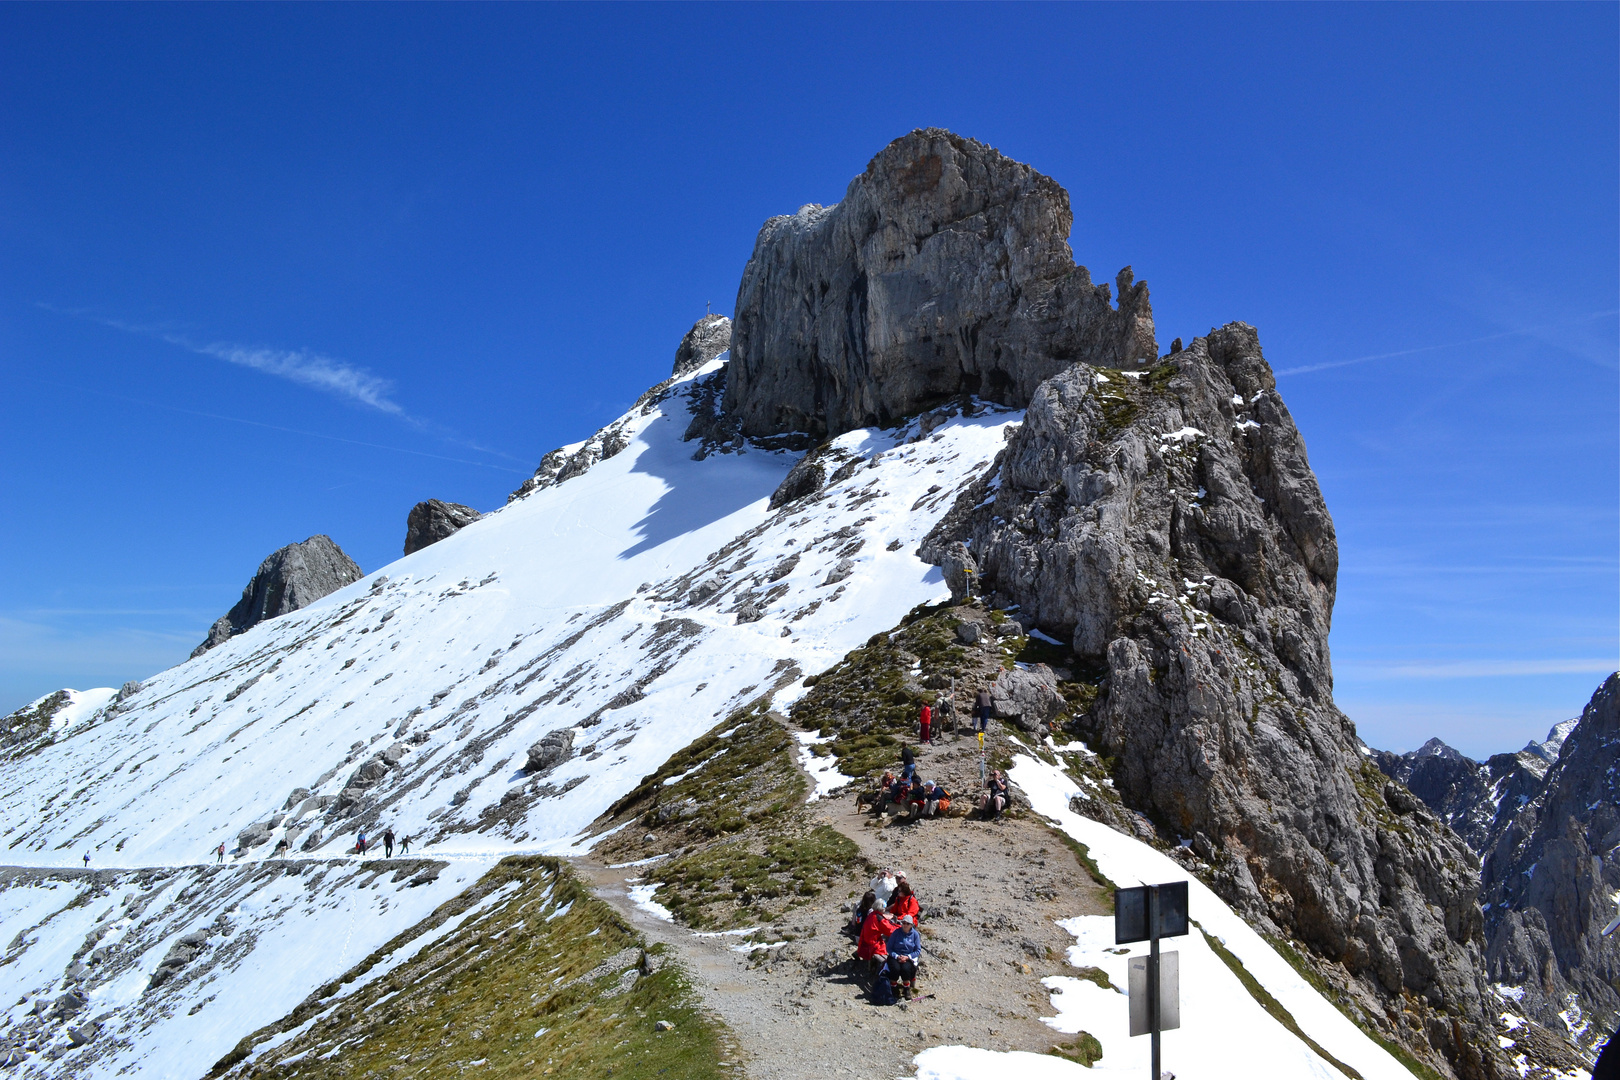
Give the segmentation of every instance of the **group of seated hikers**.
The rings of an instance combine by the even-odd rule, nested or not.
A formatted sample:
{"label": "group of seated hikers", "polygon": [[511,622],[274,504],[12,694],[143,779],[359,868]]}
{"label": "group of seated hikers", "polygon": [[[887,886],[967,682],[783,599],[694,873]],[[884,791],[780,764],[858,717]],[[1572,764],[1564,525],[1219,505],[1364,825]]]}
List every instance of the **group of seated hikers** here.
{"label": "group of seated hikers", "polygon": [[[891,771],[883,774],[873,800],[873,811],[880,816],[892,807],[910,820],[937,816],[949,810],[952,797],[942,784],[932,780],[924,781],[919,775],[912,748],[902,747],[902,765],[898,775]],[[991,769],[977,800],[977,808],[986,819],[997,819],[1009,803],[1008,782],[999,769]]]}
{"label": "group of seated hikers", "polygon": [[856,960],[865,964],[875,1004],[888,1004],[899,998],[913,1000],[921,955],[921,940],[919,932],[920,904],[904,873],[896,873],[886,866],[876,876],[852,916],[848,928],[857,937]]}

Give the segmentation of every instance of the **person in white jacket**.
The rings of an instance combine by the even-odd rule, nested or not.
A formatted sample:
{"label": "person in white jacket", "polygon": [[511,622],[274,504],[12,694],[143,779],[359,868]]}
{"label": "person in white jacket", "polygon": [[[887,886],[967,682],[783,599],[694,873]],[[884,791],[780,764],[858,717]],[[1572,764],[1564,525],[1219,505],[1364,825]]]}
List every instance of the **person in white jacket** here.
{"label": "person in white jacket", "polygon": [[870,883],[869,887],[874,892],[879,908],[886,908],[892,894],[897,886],[897,879],[892,869],[885,866]]}

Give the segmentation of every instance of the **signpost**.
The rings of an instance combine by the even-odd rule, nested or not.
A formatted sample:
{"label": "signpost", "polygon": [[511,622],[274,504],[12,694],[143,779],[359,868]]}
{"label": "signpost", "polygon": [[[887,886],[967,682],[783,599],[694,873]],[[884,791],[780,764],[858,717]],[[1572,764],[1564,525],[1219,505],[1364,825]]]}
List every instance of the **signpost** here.
{"label": "signpost", "polygon": [[1161,956],[1158,939],[1188,934],[1188,882],[1180,882],[1115,890],[1116,946],[1146,940],[1150,942],[1150,956],[1132,958],[1129,963],[1130,1035],[1150,1034],[1152,1080],[1162,1080],[1160,1032],[1179,1027],[1179,957],[1175,951]]}

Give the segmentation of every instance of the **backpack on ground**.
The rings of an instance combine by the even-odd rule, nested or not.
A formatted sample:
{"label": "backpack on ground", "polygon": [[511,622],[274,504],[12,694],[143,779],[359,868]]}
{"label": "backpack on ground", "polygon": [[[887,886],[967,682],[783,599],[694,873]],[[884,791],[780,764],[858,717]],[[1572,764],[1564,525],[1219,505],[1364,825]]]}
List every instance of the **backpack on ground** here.
{"label": "backpack on ground", "polygon": [[896,1000],[895,992],[885,972],[875,978],[871,991],[871,1003],[878,1006],[886,1006],[894,1004]]}

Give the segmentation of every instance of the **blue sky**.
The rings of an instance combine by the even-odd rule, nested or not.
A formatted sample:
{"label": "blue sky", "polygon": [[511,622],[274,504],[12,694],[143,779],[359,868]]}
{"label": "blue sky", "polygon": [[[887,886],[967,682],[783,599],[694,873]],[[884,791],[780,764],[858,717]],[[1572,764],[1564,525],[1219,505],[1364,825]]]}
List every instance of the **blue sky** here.
{"label": "blue sky", "polygon": [[0,10],[0,489],[0,711],[61,686],[117,685],[183,659],[271,549],[325,531],[369,571],[398,556],[409,506],[434,496],[493,510],[551,447],[587,436],[668,371],[675,344],[708,302],[727,314],[759,224],[806,202],[832,203],[886,141],[931,124],[978,138],[1056,178],[1072,192],[1075,257],[1105,281],[1127,263],[1149,284],[1162,343],[1237,319],[1255,324],[1307,442],[1339,531],[1342,560],[1333,642],[1338,699],[1372,744],[1409,749],[1435,733],[1476,756],[1516,747],[1582,706],[1617,655],[1620,424],[1617,9],[1614,5],[1155,6],[7,5]]}

